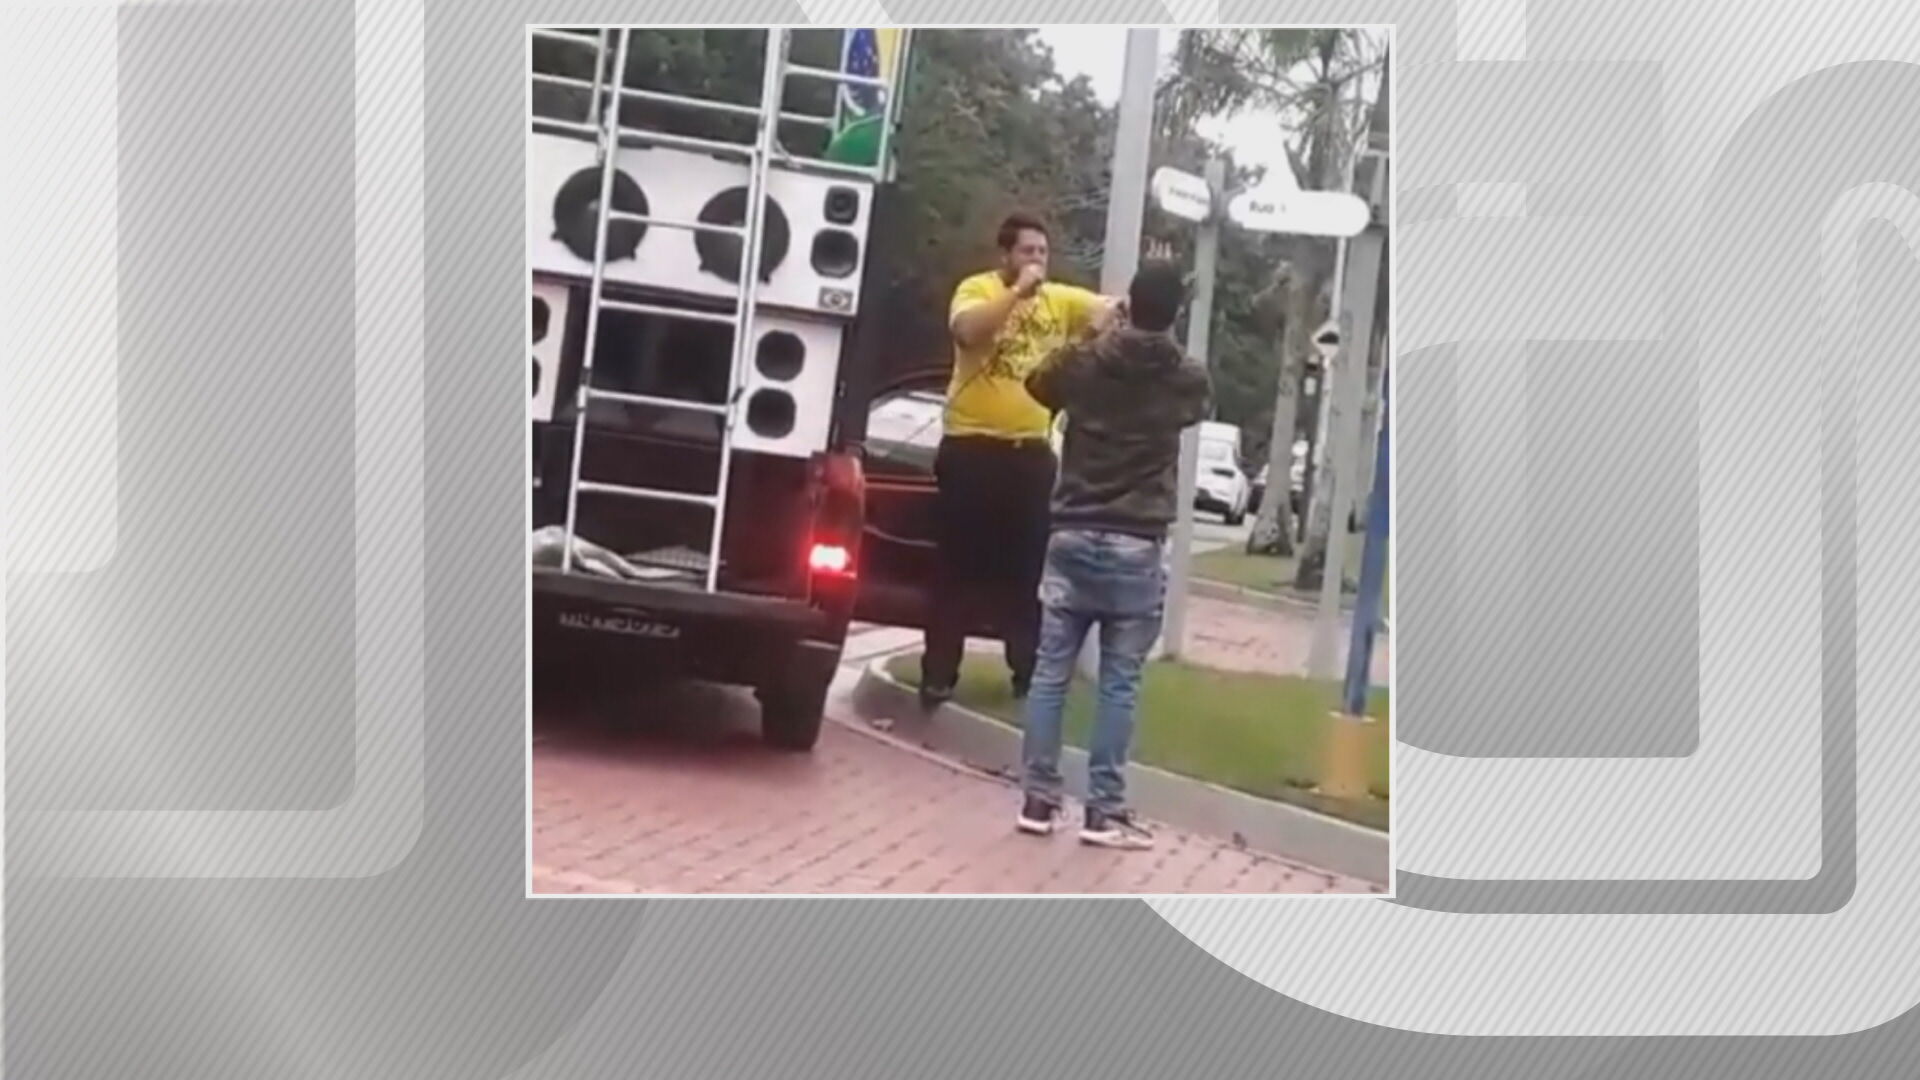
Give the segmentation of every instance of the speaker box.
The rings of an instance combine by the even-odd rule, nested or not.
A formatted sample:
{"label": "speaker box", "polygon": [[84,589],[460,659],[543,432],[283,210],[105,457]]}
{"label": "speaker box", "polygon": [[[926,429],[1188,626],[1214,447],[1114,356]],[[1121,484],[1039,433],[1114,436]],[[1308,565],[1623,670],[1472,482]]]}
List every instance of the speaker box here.
{"label": "speaker box", "polygon": [[[769,170],[757,305],[841,317],[857,314],[874,190],[870,181],[810,175],[775,166]],[[600,179],[595,143],[539,132],[530,136],[526,199],[529,262],[535,272],[585,280],[590,278]],[[615,156],[613,208],[673,221],[744,225],[748,165],[693,152],[653,147],[620,149]],[[742,237],[614,220],[609,223],[605,280],[618,284],[719,298],[734,297],[742,266]]]}
{"label": "speaker box", "polygon": [[826,449],[831,427],[844,327],[834,322],[762,310],[755,321],[733,441],[736,449],[804,458]]}
{"label": "speaker box", "polygon": [[[742,384],[739,414],[733,437],[735,449],[804,458],[827,448],[846,329],[840,321],[761,308],[756,316]],[[582,320],[568,318],[575,303],[585,304],[585,288],[550,279],[534,278],[531,292],[532,374],[531,415],[535,422],[552,422],[563,379],[563,363],[569,333],[580,333]],[[731,359],[731,335],[726,329],[610,310],[605,312],[596,368],[610,369],[596,378],[596,385],[607,387],[614,372],[621,347],[632,349],[637,338],[620,330],[636,321],[669,327],[679,335],[668,352],[682,371],[710,372],[717,383],[710,396],[692,399],[720,401]],[[672,397],[688,396],[663,387],[639,389]],[[694,414],[662,414],[700,426]]]}
{"label": "speaker box", "polygon": [[572,291],[564,284],[536,279],[532,284],[530,321],[531,339],[530,411],[533,422],[552,422],[560,378]]}

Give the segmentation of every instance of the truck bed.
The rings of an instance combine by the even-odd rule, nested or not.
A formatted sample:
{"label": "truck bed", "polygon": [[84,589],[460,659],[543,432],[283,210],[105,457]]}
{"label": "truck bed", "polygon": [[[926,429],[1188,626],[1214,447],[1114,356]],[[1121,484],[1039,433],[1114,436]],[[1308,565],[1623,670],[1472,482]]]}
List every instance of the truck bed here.
{"label": "truck bed", "polygon": [[[807,593],[806,550],[811,520],[808,461],[736,451],[730,477],[719,586],[723,591],[804,599]],[[679,576],[659,582],[704,590],[711,511],[705,507],[588,492],[578,499],[576,533],[635,562],[675,572]],[[610,431],[596,419],[587,429],[584,473],[594,480],[624,485],[698,493],[710,493],[717,482],[717,454],[712,443]],[[536,430],[533,528],[565,523],[573,424],[557,423]]]}

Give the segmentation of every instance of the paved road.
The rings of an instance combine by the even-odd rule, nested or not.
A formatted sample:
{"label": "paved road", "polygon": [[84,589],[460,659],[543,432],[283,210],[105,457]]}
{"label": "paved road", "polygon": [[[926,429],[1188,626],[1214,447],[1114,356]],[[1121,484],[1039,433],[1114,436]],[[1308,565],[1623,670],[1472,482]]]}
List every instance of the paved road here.
{"label": "paved road", "polygon": [[[1116,852],[1083,847],[1069,831],[1042,840],[1012,830],[1018,795],[1011,784],[897,741],[855,720],[844,700],[845,679],[820,743],[811,757],[774,753],[758,745],[750,698],[718,688],[678,686],[634,697],[619,713],[632,719],[629,731],[612,730],[598,708],[536,700],[533,754],[533,886],[537,893],[1155,893],[1377,892],[1370,884],[1245,850],[1215,839],[1157,827],[1158,846],[1152,852]],[[881,632],[850,643],[849,653],[884,651],[903,639]]]}
{"label": "paved road", "polygon": [[1204,513],[1197,515],[1194,536],[1194,554],[1229,547],[1243,547],[1252,527],[1252,518],[1239,526],[1227,526],[1221,518]]}

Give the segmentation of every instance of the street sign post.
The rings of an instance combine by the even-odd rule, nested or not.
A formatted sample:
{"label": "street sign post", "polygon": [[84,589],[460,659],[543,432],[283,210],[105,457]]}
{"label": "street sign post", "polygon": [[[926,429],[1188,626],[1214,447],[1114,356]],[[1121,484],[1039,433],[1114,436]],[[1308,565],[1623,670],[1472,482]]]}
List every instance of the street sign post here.
{"label": "street sign post", "polygon": [[[1148,187],[1154,202],[1165,213],[1200,225],[1196,240],[1195,293],[1188,321],[1188,353],[1206,363],[1218,234],[1223,216],[1252,231],[1349,238],[1365,230],[1373,218],[1367,202],[1343,192],[1302,191],[1289,173],[1257,190],[1230,195],[1225,189],[1225,161],[1211,159],[1205,178],[1164,166],[1154,172]],[[1155,654],[1178,658],[1184,653],[1198,451],[1198,426],[1183,432],[1179,467],[1178,510],[1174,527],[1163,632]]]}
{"label": "street sign post", "polygon": [[1165,212],[1188,221],[1204,222],[1211,213],[1213,199],[1206,179],[1169,167],[1160,167],[1153,175],[1149,189],[1156,203]]}
{"label": "street sign post", "polygon": [[[1199,424],[1194,424],[1181,433],[1177,486],[1178,506],[1173,538],[1161,649],[1165,655],[1177,659],[1184,655],[1188,591],[1190,584],[1199,447]],[[1188,199],[1188,205],[1198,201],[1202,209],[1196,241],[1194,291],[1188,317],[1187,353],[1202,364],[1207,365],[1220,227],[1220,219],[1210,211],[1226,181],[1224,158],[1209,158],[1204,179],[1200,178],[1199,199]],[[1165,168],[1161,172],[1187,176]],[[1181,198],[1176,190],[1173,199]]]}
{"label": "street sign post", "polygon": [[1265,188],[1240,194],[1229,202],[1226,214],[1237,224],[1251,231],[1351,238],[1363,231],[1371,220],[1370,210],[1365,200],[1344,192],[1308,191]]}

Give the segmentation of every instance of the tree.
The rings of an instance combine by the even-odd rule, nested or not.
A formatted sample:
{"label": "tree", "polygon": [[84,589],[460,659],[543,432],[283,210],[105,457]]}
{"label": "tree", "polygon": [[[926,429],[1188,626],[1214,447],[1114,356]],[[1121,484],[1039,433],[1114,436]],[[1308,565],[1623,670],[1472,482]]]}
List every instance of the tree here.
{"label": "tree", "polygon": [[[1277,237],[1230,228],[1220,231],[1208,364],[1214,386],[1215,418],[1241,427],[1250,437],[1243,450],[1252,461],[1264,447],[1277,360],[1262,324],[1258,303],[1271,267],[1283,249]],[[1228,151],[1202,138],[1188,126],[1174,123],[1166,109],[1157,110],[1151,161],[1154,166],[1168,165],[1199,176],[1209,158],[1222,157],[1226,164],[1226,185],[1232,189],[1257,183],[1260,170],[1240,165]],[[1144,218],[1143,241],[1148,247],[1164,247],[1167,259],[1190,266],[1198,233],[1192,223],[1152,211]],[[1184,337],[1188,329],[1184,322],[1175,329]]]}
{"label": "tree", "polygon": [[1267,288],[1261,293],[1258,303],[1270,340],[1277,345],[1276,393],[1270,421],[1271,429],[1267,450],[1267,484],[1256,520],[1246,542],[1247,553],[1290,557],[1294,554],[1291,521],[1291,479],[1292,447],[1298,422],[1298,388],[1300,380],[1297,370],[1286,361],[1286,340],[1288,297],[1294,292],[1292,263],[1279,266]]}
{"label": "tree", "polygon": [[[1382,67],[1384,57],[1371,34],[1347,29],[1198,30],[1182,35],[1176,69],[1163,88],[1169,112],[1188,128],[1202,116],[1235,114],[1250,108],[1273,109],[1300,134],[1286,147],[1296,180],[1302,188],[1321,190],[1339,187],[1360,124],[1342,102],[1345,89]],[[1248,543],[1248,552],[1292,555],[1289,488],[1300,379],[1316,356],[1311,336],[1331,308],[1329,293],[1336,252],[1334,244],[1316,238],[1290,237],[1284,261],[1261,296],[1270,330],[1279,335],[1281,356],[1276,375],[1268,458],[1268,494]]]}
{"label": "tree", "polygon": [[[1389,346],[1385,330],[1388,325],[1389,293],[1384,287],[1377,294],[1374,324],[1381,332],[1374,335],[1368,359],[1366,400],[1362,410],[1362,456],[1360,476],[1370,481],[1374,474],[1374,463],[1378,442],[1377,435],[1383,401],[1384,376]],[[1368,146],[1385,154],[1390,142],[1387,72],[1383,70],[1365,135]],[[1382,249],[1381,277],[1388,281],[1391,259],[1391,243]],[[1363,499],[1356,516],[1364,529],[1371,502]]]}

